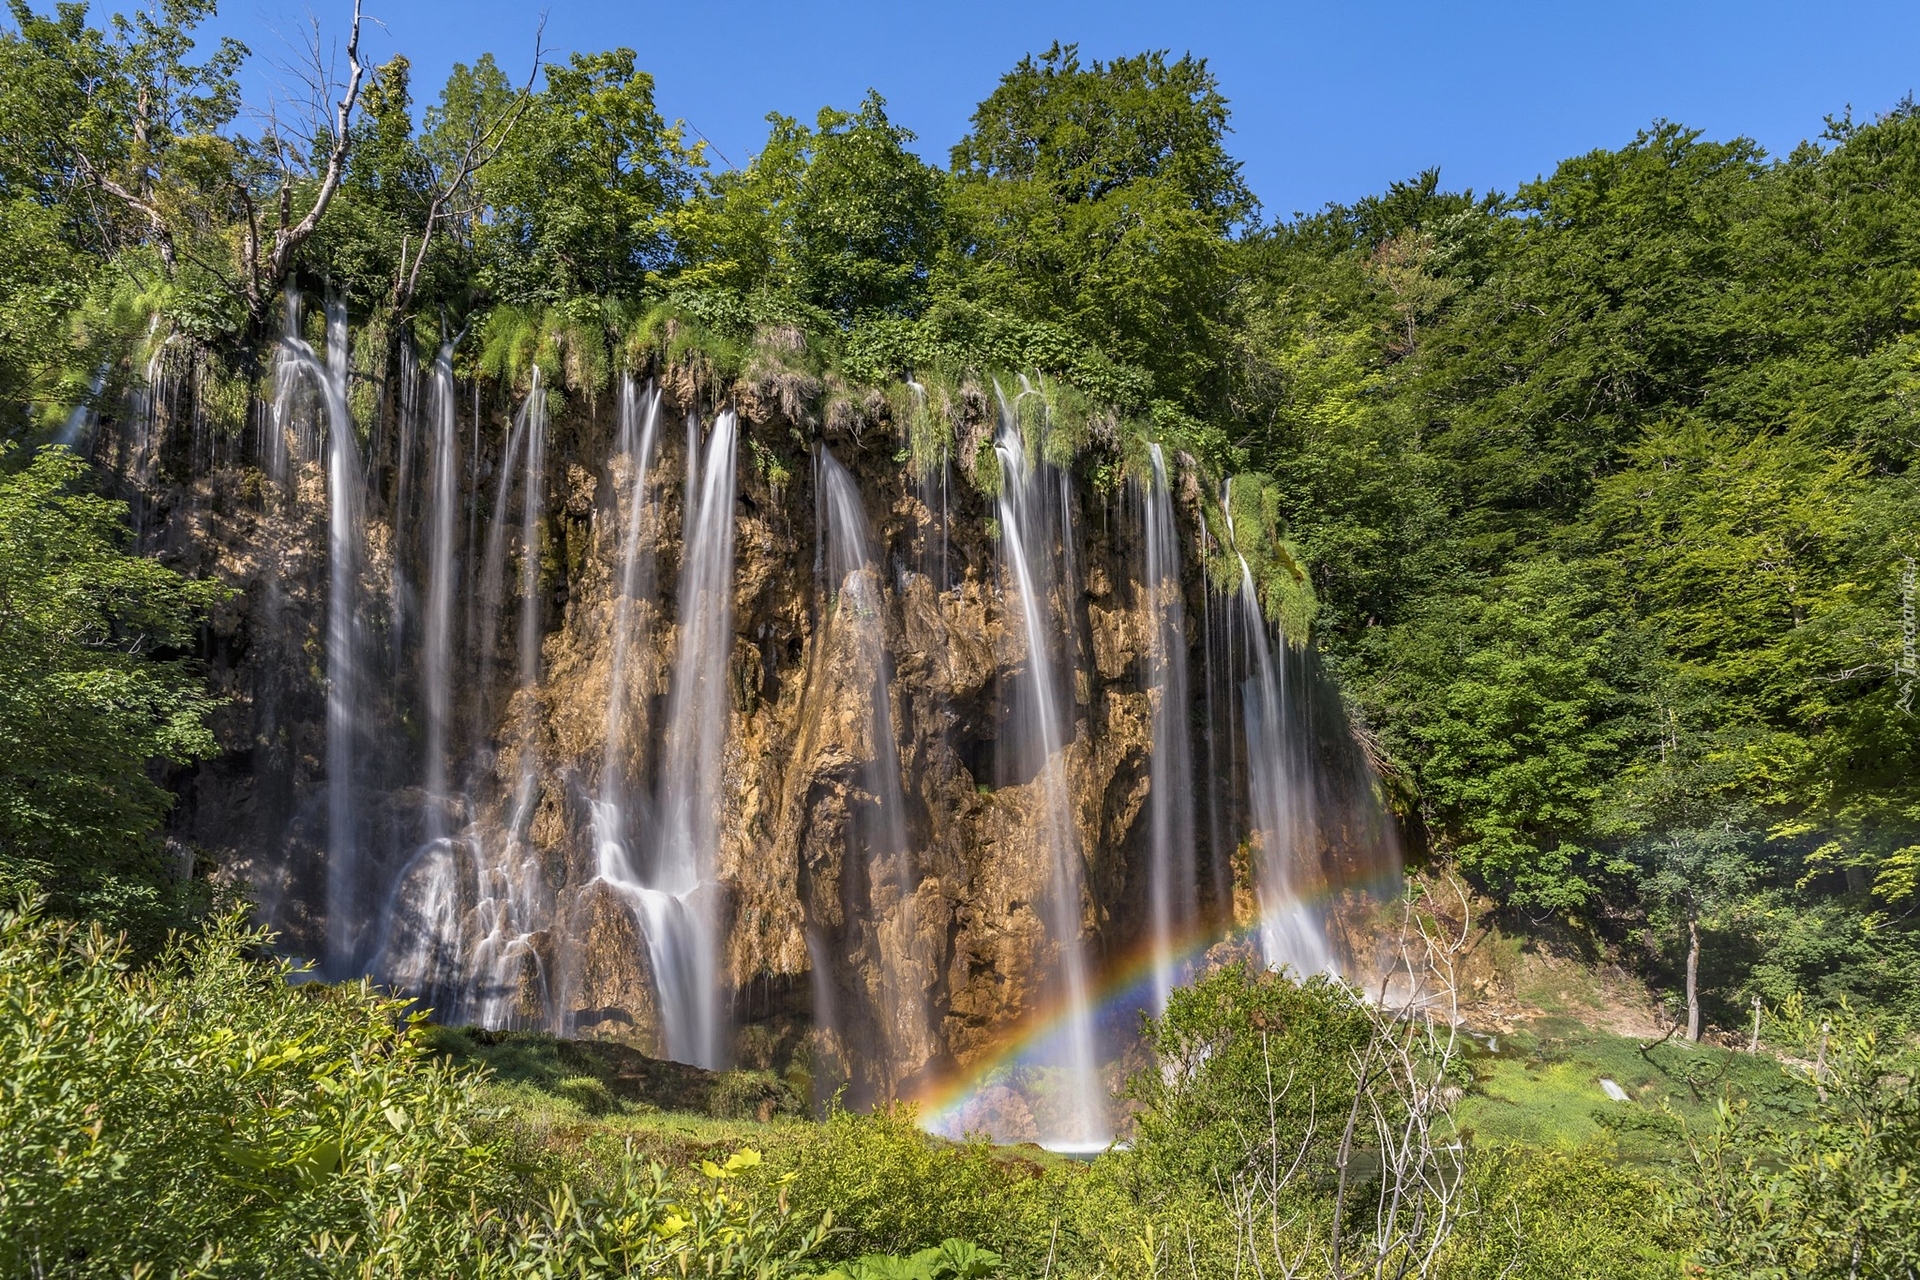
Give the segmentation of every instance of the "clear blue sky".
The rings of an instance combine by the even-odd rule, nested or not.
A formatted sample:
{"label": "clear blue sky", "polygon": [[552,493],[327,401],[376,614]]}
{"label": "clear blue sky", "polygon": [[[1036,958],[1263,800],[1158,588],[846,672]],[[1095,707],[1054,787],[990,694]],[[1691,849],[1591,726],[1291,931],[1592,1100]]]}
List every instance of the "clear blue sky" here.
{"label": "clear blue sky", "polygon": [[[1850,104],[1861,117],[1884,111],[1920,85],[1920,3],[1613,3],[1349,4],[998,0],[939,5],[721,0],[707,4],[550,0],[545,41],[557,53],[629,45],[656,78],[662,113],[687,120],[737,164],[761,142],[768,110],[810,118],[819,105],[854,106],[870,85],[886,97],[893,119],[917,133],[921,154],[941,165],[976,104],[1023,53],[1074,40],[1088,59],[1163,47],[1208,58],[1233,106],[1233,149],[1270,216],[1356,198],[1437,163],[1448,186],[1509,190],[1573,153],[1622,143],[1657,116],[1684,122],[1719,138],[1743,134],[1782,154]],[[515,78],[525,72],[539,7],[505,0],[366,0],[385,30],[370,30],[365,44],[375,61],[402,50],[414,60],[418,96],[434,95],[449,66],[491,49]],[[260,54],[285,53],[275,32],[297,31],[309,6],[284,0],[226,0],[216,29],[242,37]],[[310,0],[327,30],[341,31],[351,0]]]}

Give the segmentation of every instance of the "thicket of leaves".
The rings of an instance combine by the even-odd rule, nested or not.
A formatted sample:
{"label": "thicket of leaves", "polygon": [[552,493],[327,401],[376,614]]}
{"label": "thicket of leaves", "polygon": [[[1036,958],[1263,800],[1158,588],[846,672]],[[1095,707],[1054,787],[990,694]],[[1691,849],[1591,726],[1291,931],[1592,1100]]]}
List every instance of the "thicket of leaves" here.
{"label": "thicket of leaves", "polygon": [[214,703],[186,661],[203,611],[225,596],[219,584],[187,580],[153,559],[129,553],[125,505],[78,488],[85,466],[67,450],[46,450],[17,470],[11,447],[0,445],[0,902],[48,895],[54,910],[132,930],[149,946],[170,924],[202,907],[193,885],[168,863],[158,833],[173,796],[148,774],[150,761],[188,762],[212,754],[216,745],[205,719]]}
{"label": "thicket of leaves", "polygon": [[8,1065],[0,1099],[0,1144],[9,1154],[0,1182],[0,1273],[10,1276],[509,1277],[684,1274],[763,1279],[808,1274],[829,1224],[798,1222],[752,1149],[680,1174],[627,1154],[591,1177],[543,1177],[520,1135],[484,1099],[481,1079],[428,1052],[408,1005],[361,986],[293,985],[286,964],[252,958],[267,941],[230,916],[136,971],[119,939],[29,912],[0,914],[0,1057]]}
{"label": "thicket of leaves", "polygon": [[[1917,540],[1914,281],[1920,278],[1920,115],[1908,104],[1868,123],[1845,119],[1783,158],[1666,123],[1564,163],[1510,195],[1447,192],[1435,172],[1309,216],[1266,223],[1229,150],[1229,104],[1204,59],[1153,52],[1099,63],[1060,45],[1018,63],[983,100],[944,168],[922,161],[877,94],[806,123],[777,115],[759,152],[724,170],[669,122],[632,50],[570,56],[520,86],[492,56],[455,68],[415,125],[406,59],[370,69],[337,202],[289,264],[295,281],[345,288],[358,316],[486,331],[492,377],[521,378],[535,362],[591,395],[617,360],[667,350],[740,374],[757,330],[807,330],[806,358],[871,382],[959,370],[1032,370],[1194,456],[1210,480],[1241,472],[1286,563],[1261,582],[1296,638],[1308,622],[1379,747],[1420,836],[1520,913],[1561,913],[1644,942],[1655,968],[1675,973],[1697,932],[1709,1014],[1731,1022],[1750,996],[1856,997],[1920,1014],[1920,745],[1902,650],[1902,577]],[[105,359],[151,321],[248,361],[263,317],[246,221],[282,194],[295,215],[315,198],[328,121],[266,139],[236,127],[238,48],[196,59],[190,35],[211,7],[194,0],[100,29],[76,6],[43,16],[16,0],[0,50],[0,410],[16,437],[80,399],[104,366],[102,398],[116,395],[129,364]]]}

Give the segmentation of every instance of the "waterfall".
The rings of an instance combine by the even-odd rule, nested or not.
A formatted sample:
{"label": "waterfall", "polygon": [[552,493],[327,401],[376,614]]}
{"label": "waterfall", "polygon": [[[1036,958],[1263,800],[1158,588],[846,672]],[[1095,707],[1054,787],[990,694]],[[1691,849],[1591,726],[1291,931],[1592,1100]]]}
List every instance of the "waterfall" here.
{"label": "waterfall", "polygon": [[1145,495],[1145,605],[1148,618],[1147,685],[1152,703],[1152,750],[1149,763],[1149,919],[1153,964],[1154,1012],[1163,1014],[1168,994],[1179,979],[1175,954],[1197,919],[1192,757],[1188,721],[1187,645],[1175,515],[1161,446],[1151,445],[1151,474]]}
{"label": "waterfall", "polygon": [[275,487],[284,491],[290,479],[289,431],[294,429],[294,408],[302,373],[307,372],[301,362],[302,353],[310,361],[313,355],[301,338],[303,299],[290,284],[283,295],[282,340],[276,349],[273,370],[273,395],[265,453],[267,472]]}
{"label": "waterfall", "polygon": [[[545,394],[537,368],[528,394],[510,429],[488,538],[479,639],[486,672],[503,603],[510,495],[520,490],[516,716],[513,739],[517,767],[503,824],[471,823],[459,834],[444,834],[447,812],[458,802],[429,788],[429,836],[395,880],[381,914],[378,972],[385,980],[431,1004],[441,1021],[499,1027],[523,1023],[530,1004],[556,1022],[538,937],[550,924],[552,902],[530,828],[539,797],[541,630],[540,566],[545,513],[547,414]],[[449,661],[458,462],[450,348],[443,347],[434,369],[434,495],[429,513],[431,562],[426,651],[429,689],[429,775],[448,788],[445,743],[450,718]]]}
{"label": "waterfall", "polygon": [[[529,844],[529,829],[538,798],[538,767],[541,726],[538,693],[541,664],[540,570],[545,508],[546,396],[537,366],[514,433],[524,439],[524,470],[521,488],[517,722],[515,727],[518,771],[511,807],[497,856],[483,858],[479,876],[478,935],[472,962],[477,988],[477,1021],[486,1026],[503,1026],[516,1019],[522,978],[530,964],[542,982],[541,961],[531,939],[548,917],[545,886],[536,851]],[[503,495],[509,479],[503,476]]]}
{"label": "waterfall", "polygon": [[[411,335],[403,331],[399,346],[398,430],[390,517],[392,533],[388,583],[389,653],[394,677],[398,679],[404,667],[410,617],[416,607],[415,586],[407,577],[410,548],[409,518],[412,513],[414,457],[419,426],[419,369]],[[369,451],[369,467],[377,471],[379,451],[377,447]],[[377,488],[378,475],[368,475],[369,488]]]}
{"label": "waterfall", "polygon": [[618,406],[618,455],[630,478],[620,546],[619,582],[614,619],[600,791],[592,809],[597,874],[603,881],[630,893],[642,886],[631,862],[628,807],[630,788],[628,671],[636,602],[652,598],[652,544],[642,556],[642,537],[652,502],[649,474],[661,399],[657,388],[641,394],[630,375],[623,375]]}
{"label": "waterfall", "polygon": [[50,443],[83,455],[88,451],[81,445],[98,421],[95,405],[108,376],[109,366],[103,363],[90,377],[87,397],[72,407]]}
{"label": "waterfall", "polygon": [[867,713],[858,727],[866,742],[857,744],[856,792],[849,796],[846,858],[841,877],[843,891],[852,895],[864,882],[868,903],[844,902],[845,919],[866,921],[873,931],[869,943],[880,982],[869,1003],[884,1043],[862,1047],[888,1064],[901,1063],[927,1039],[930,1011],[908,949],[915,936],[914,900],[917,878],[908,837],[900,757],[890,697],[890,672],[883,581],[870,527],[854,479],[829,451],[821,447],[817,455],[820,481],[815,490],[824,528],[824,586],[827,593],[821,653],[838,662],[849,692],[857,685]]}
{"label": "waterfall", "polygon": [[504,607],[505,577],[509,525],[507,516],[514,487],[516,458],[520,455],[527,431],[530,408],[536,398],[543,399],[541,370],[535,365],[528,399],[520,414],[514,416],[497,470],[498,482],[482,559],[477,605],[472,614],[471,644],[480,657],[475,740],[484,740],[491,728],[490,705],[497,652],[500,616]]}
{"label": "waterfall", "polygon": [[656,914],[647,898],[649,889],[634,865],[632,831],[636,828],[632,813],[628,676],[636,604],[652,596],[652,543],[642,547],[650,513],[658,513],[650,473],[661,399],[657,388],[642,396],[629,376],[623,377],[618,405],[618,441],[616,463],[626,468],[626,518],[621,527],[618,590],[616,601],[599,797],[592,802],[592,830],[598,879],[627,897],[643,936],[651,940],[649,921]]}
{"label": "waterfall", "polygon": [[[282,336],[275,405],[274,435],[284,443],[298,375],[304,372],[319,391],[325,411],[329,509],[327,626],[326,631],[327,913],[326,970],[335,976],[347,976],[356,961],[363,908],[354,774],[359,674],[356,593],[363,524],[362,469],[347,400],[349,362],[347,313],[344,300],[334,296],[327,301],[327,357],[324,365],[292,328]],[[286,311],[289,325],[298,323],[299,308],[291,293]]]}
{"label": "waterfall", "polygon": [[451,802],[447,770],[447,737],[451,706],[452,604],[456,577],[455,544],[459,473],[456,397],[451,344],[441,345],[430,374],[429,407],[432,428],[430,490],[428,517],[428,579],[422,655],[422,669],[426,709],[424,777],[426,796],[426,827],[429,838],[448,835],[448,813]]}
{"label": "waterfall", "polygon": [[519,687],[522,694],[518,729],[521,741],[520,770],[522,788],[532,785],[538,755],[535,751],[540,725],[535,696],[541,669],[541,617],[539,588],[543,543],[547,417],[546,397],[537,370],[523,412],[526,438],[525,471],[521,503],[519,598]]}
{"label": "waterfall", "polygon": [[[690,448],[679,589],[679,635],[667,712],[657,801],[659,842],[636,902],[640,909],[669,1056],[709,1068],[722,1066],[725,1058],[715,875],[724,749],[732,710],[728,676],[732,647],[731,624],[734,556],[735,416],[730,409],[717,416],[702,463],[697,466]],[[689,422],[690,444],[697,439],[697,423]]]}
{"label": "waterfall", "polygon": [[[1264,961],[1273,968],[1288,967],[1301,978],[1318,973],[1337,974],[1321,918],[1300,892],[1304,862],[1319,855],[1313,779],[1309,754],[1312,749],[1288,703],[1283,655],[1277,663],[1250,567],[1235,543],[1234,551],[1242,574],[1236,603],[1248,652],[1249,673],[1242,686],[1248,794],[1258,841],[1255,881],[1260,911],[1260,940]],[[1222,501],[1229,540],[1234,539],[1230,485]]]}
{"label": "waterfall", "polygon": [[[1068,788],[1066,746],[1061,720],[1062,688],[1055,680],[1051,650],[1055,632],[1048,624],[1048,604],[1054,584],[1051,559],[1041,539],[1050,538],[1048,466],[1028,464],[1027,443],[1013,412],[1002,397],[994,446],[1001,464],[1002,482],[998,505],[1002,562],[1016,593],[1027,658],[1025,669],[1015,681],[1018,721],[1013,738],[1039,768],[1042,837],[1051,857],[1045,915],[1049,936],[1058,953],[1058,972],[1053,975],[1066,1008],[1062,1028],[1065,1105],[1062,1128],[1045,1136],[1050,1146],[1079,1148],[1105,1146],[1111,1135],[1098,1068],[1087,967],[1082,936],[1083,877]],[[1060,512],[1060,531],[1071,539],[1065,512]]]}

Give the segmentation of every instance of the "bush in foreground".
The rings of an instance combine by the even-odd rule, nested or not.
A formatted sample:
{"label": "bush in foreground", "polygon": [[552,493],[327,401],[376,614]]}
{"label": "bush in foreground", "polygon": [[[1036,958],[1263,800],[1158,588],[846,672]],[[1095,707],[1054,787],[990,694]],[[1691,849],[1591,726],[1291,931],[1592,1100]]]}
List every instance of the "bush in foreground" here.
{"label": "bush in foreground", "polygon": [[758,1277],[793,1275],[824,1238],[825,1222],[797,1229],[785,1198],[747,1150],[684,1179],[630,1155],[587,1195],[564,1183],[541,1195],[517,1151],[513,1129],[481,1101],[481,1079],[428,1053],[406,1005],[361,986],[292,985],[288,965],[251,958],[267,940],[229,916],[195,941],[171,946],[152,967],[130,972],[123,942],[25,911],[0,918],[0,1151],[0,1276],[471,1277],[650,1274]]}

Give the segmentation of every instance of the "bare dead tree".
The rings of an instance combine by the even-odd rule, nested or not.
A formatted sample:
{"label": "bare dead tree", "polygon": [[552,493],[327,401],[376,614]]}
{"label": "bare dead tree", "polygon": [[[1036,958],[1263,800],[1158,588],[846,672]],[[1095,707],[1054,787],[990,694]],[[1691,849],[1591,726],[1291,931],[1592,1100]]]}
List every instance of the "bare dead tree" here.
{"label": "bare dead tree", "polygon": [[[1293,1072],[1277,1082],[1265,1037],[1268,1132],[1249,1136],[1239,1170],[1222,1190],[1234,1234],[1233,1280],[1404,1280],[1437,1275],[1458,1224],[1472,1212],[1464,1144],[1454,1128],[1453,1112],[1461,1093],[1452,1078],[1461,1053],[1456,968],[1470,945],[1471,926],[1465,891],[1454,885],[1460,896],[1459,929],[1450,929],[1434,906],[1432,885],[1406,903],[1395,962],[1373,1000],[1350,988],[1349,993],[1371,1029],[1350,1060],[1355,1093],[1343,1121],[1335,1160],[1336,1184],[1331,1206],[1322,1197],[1293,1194],[1317,1138],[1324,1138],[1315,1099],[1309,1098],[1307,1129],[1295,1141],[1281,1138],[1282,1103],[1297,1084]],[[1372,1196],[1371,1226],[1355,1238],[1347,1229],[1350,1202],[1357,1195]],[[1361,1176],[1361,1156],[1378,1167]]]}
{"label": "bare dead tree", "polygon": [[[263,323],[271,300],[290,269],[294,253],[313,235],[338,191],[350,151],[352,119],[366,70],[359,57],[359,41],[362,21],[361,0],[355,0],[346,50],[350,73],[338,99],[333,103],[327,154],[312,204],[296,222],[292,217],[292,201],[298,178],[293,141],[280,126],[277,112],[271,112],[264,142],[280,174],[274,201],[278,219],[265,246],[259,206],[243,182],[240,193],[246,220],[243,236],[244,275],[243,286],[248,312],[256,327]],[[316,77],[308,83],[320,103],[330,98],[331,78],[322,68],[317,28],[312,36],[311,53]]]}
{"label": "bare dead tree", "polygon": [[483,169],[499,155],[532,102],[532,86],[541,65],[545,19],[544,13],[535,36],[534,50],[527,79],[505,111],[491,121],[475,120],[467,142],[449,172],[444,172],[429,205],[418,250],[409,267],[407,246],[404,241],[394,289],[395,307],[404,314],[408,310],[417,288],[420,270],[427,256],[437,226],[452,215],[452,204],[457,194]]}

